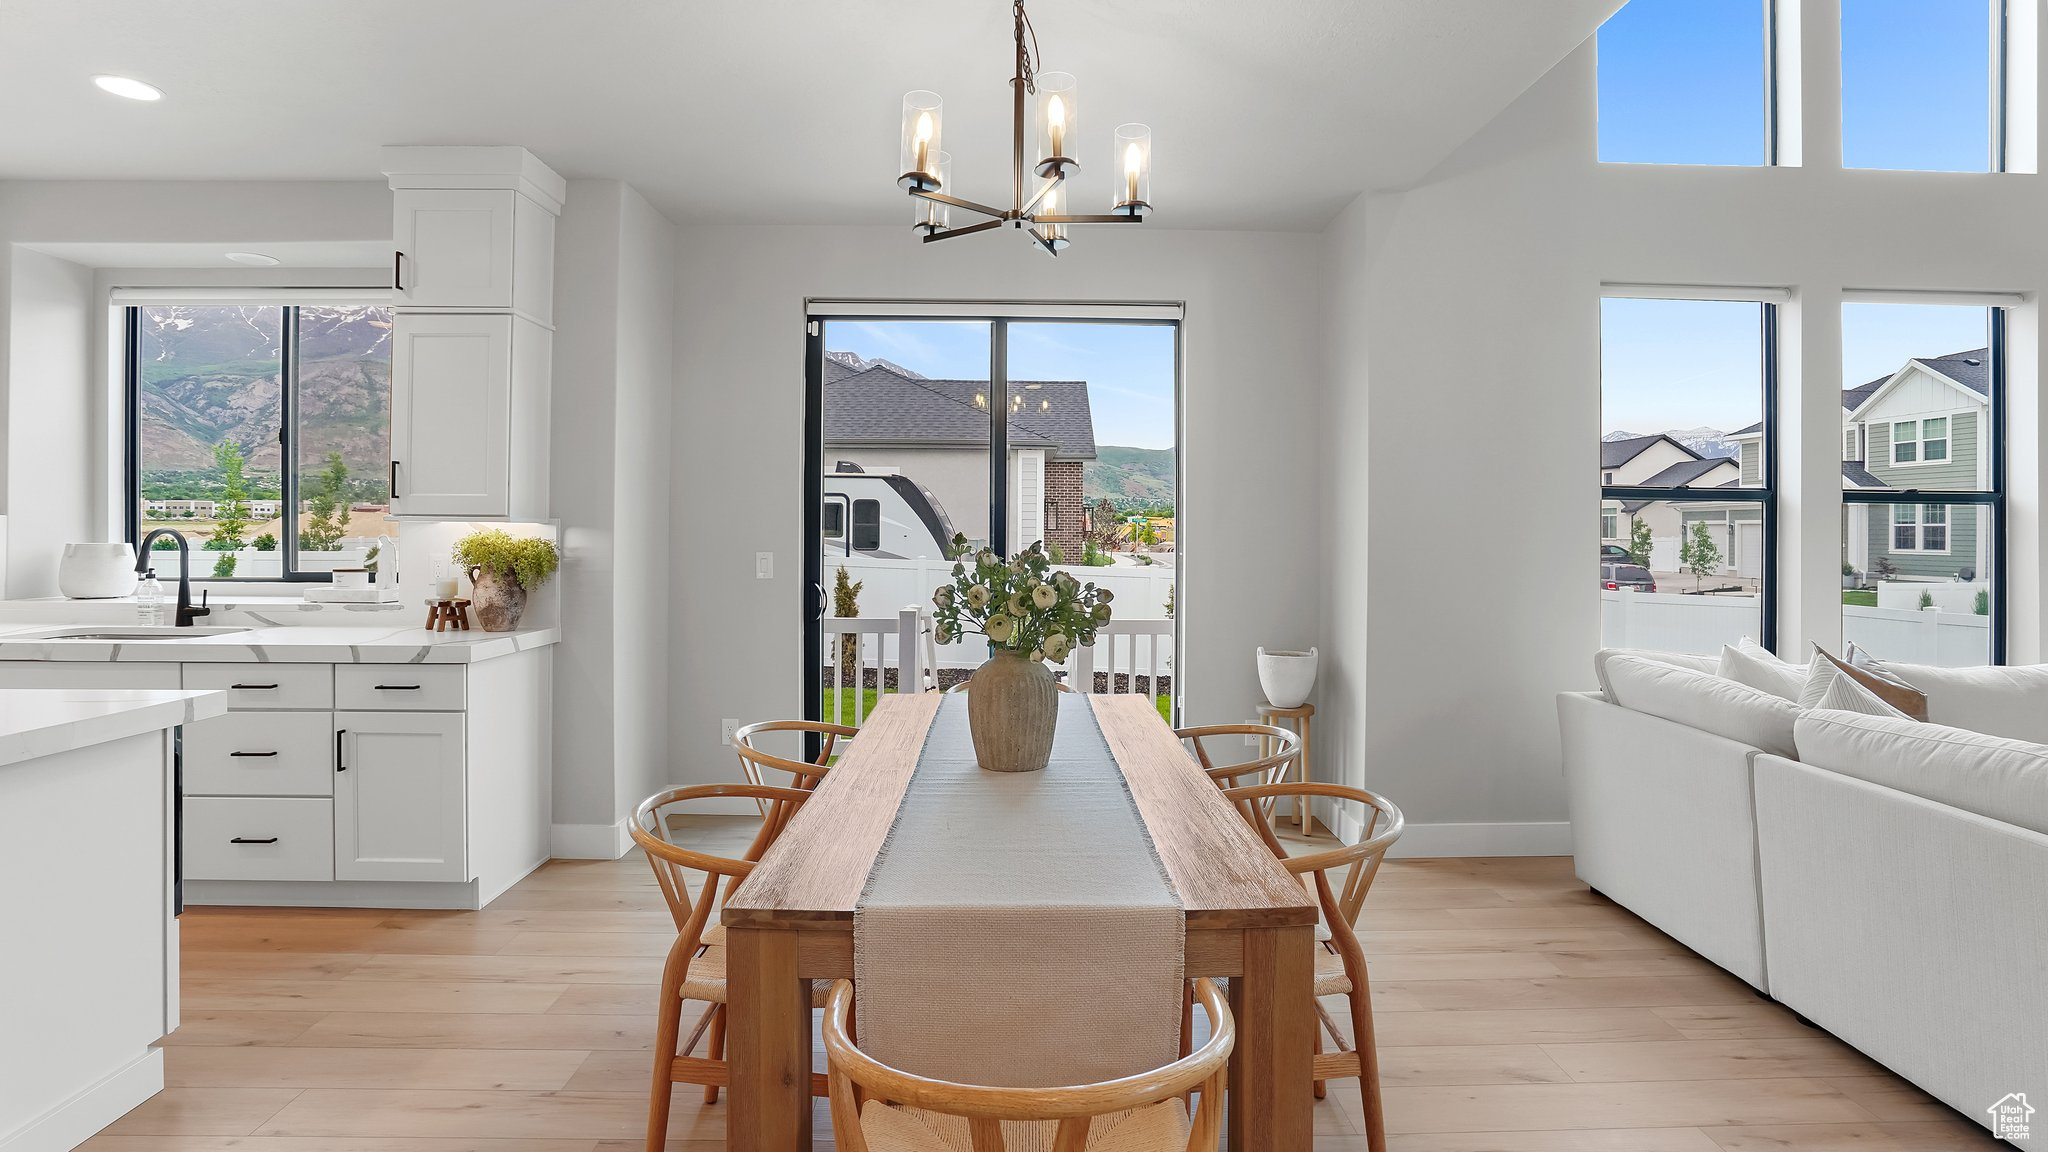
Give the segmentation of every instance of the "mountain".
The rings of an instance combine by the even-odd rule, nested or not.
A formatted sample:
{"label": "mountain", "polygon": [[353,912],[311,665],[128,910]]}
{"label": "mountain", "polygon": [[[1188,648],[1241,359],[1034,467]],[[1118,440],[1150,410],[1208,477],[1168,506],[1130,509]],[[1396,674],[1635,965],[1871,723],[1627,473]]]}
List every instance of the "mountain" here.
{"label": "mountain", "polygon": [[1097,460],[1085,462],[1083,476],[1084,500],[1091,506],[1104,498],[1120,509],[1160,506],[1173,508],[1175,500],[1176,453],[1170,449],[1149,449],[1102,445],[1097,448]]}
{"label": "mountain", "polygon": [[[181,306],[145,306],[141,317],[140,456],[144,473],[212,470],[214,446],[229,439],[243,447],[252,473],[278,473],[280,465],[279,436],[282,414],[281,309],[274,306]],[[315,468],[331,452],[340,452],[355,477],[381,480],[389,466],[391,312],[377,307],[303,307],[299,316],[298,420],[301,462]]]}
{"label": "mountain", "polygon": [[[1723,457],[1734,458],[1740,455],[1739,445],[1727,439],[1727,433],[1706,426],[1682,430],[1667,430],[1662,433],[1704,458]],[[1629,439],[1652,434],[1627,431],[1614,431],[1601,436],[1603,442]]]}

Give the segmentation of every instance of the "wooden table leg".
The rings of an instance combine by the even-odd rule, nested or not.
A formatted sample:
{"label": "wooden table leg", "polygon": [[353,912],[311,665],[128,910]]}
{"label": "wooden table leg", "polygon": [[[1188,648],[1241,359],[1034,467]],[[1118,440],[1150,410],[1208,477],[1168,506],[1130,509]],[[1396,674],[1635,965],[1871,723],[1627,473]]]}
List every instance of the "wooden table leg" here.
{"label": "wooden table leg", "polygon": [[812,1146],[811,1065],[811,1014],[808,982],[797,977],[797,934],[791,930],[732,927],[727,930],[728,1029],[727,1054],[730,1069],[728,1135],[730,1152],[810,1152]]}
{"label": "wooden table leg", "polygon": [[1298,1152],[1312,1147],[1312,1058],[1315,1041],[1313,925],[1248,930],[1244,932],[1243,974],[1230,980],[1231,1009],[1239,1032],[1229,1074],[1227,1136],[1231,1152]]}

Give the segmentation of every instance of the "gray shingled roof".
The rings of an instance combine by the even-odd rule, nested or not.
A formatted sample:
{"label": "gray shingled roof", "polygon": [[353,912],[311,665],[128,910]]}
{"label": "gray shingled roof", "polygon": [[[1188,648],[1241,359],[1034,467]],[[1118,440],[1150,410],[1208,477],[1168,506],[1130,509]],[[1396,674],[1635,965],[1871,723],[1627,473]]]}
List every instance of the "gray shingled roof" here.
{"label": "gray shingled roof", "polygon": [[1677,463],[1640,482],[1641,486],[1672,487],[1683,487],[1702,476],[1724,465],[1733,465],[1739,468],[1739,460],[1731,457],[1707,457]]}
{"label": "gray shingled roof", "polygon": [[1843,461],[1841,467],[1844,480],[1847,486],[1863,489],[1880,489],[1889,487],[1884,482],[1868,471],[1862,463],[1854,461]]}
{"label": "gray shingled roof", "polygon": [[1661,434],[1654,434],[1601,442],[1601,469],[1617,468],[1633,459],[1660,440],[1669,442],[1696,459],[1698,455],[1675,440]]}
{"label": "gray shingled roof", "polygon": [[[988,381],[924,379],[881,361],[866,369],[835,372],[828,358],[825,385],[824,439],[826,446],[887,445],[974,447],[989,443]],[[1060,459],[1085,460],[1097,458],[1091,409],[1086,381],[1011,381],[1012,396],[1020,402],[1013,408],[1007,433],[1011,447],[1044,449]]]}
{"label": "gray shingled roof", "polygon": [[[1989,397],[1989,347],[1973,349],[1937,357],[1915,357],[1915,361],[1947,377],[1980,396]],[[1842,404],[1845,410],[1853,412],[1890,380],[1894,372],[1843,392]]]}

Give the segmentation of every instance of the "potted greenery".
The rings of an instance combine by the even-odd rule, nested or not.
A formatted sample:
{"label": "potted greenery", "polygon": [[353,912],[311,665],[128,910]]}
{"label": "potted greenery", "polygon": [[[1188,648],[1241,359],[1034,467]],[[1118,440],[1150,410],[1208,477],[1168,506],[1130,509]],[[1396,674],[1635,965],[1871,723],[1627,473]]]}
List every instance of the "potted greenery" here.
{"label": "potted greenery", "polygon": [[[1041,542],[1007,563],[987,550],[954,564],[950,583],[935,589],[935,641],[948,644],[969,631],[986,636],[991,656],[972,676],[968,697],[969,725],[979,766],[990,771],[1023,772],[1042,770],[1049,760],[1057,716],[1057,684],[1046,662],[1063,663],[1073,647],[1093,644],[1097,629],[1111,619],[1111,592],[1056,571]],[[964,550],[963,535],[955,543]]]}
{"label": "potted greenery", "polygon": [[560,556],[553,541],[537,538],[516,538],[501,529],[482,529],[458,539],[453,547],[452,558],[466,570],[473,585],[472,601],[480,624],[484,631],[502,632],[515,630],[524,611],[528,592],[545,583],[559,567]]}

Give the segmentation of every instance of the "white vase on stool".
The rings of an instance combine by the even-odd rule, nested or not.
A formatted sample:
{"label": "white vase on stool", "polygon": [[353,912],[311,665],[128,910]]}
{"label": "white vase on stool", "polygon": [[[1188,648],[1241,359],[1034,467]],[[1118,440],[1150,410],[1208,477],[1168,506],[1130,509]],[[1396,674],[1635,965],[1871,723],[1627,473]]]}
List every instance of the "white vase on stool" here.
{"label": "white vase on stool", "polygon": [[1261,686],[1269,703],[1279,708],[1297,708],[1305,703],[1313,690],[1317,673],[1319,654],[1314,646],[1306,651],[1267,649],[1260,647],[1257,651],[1257,665]]}

